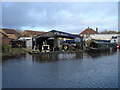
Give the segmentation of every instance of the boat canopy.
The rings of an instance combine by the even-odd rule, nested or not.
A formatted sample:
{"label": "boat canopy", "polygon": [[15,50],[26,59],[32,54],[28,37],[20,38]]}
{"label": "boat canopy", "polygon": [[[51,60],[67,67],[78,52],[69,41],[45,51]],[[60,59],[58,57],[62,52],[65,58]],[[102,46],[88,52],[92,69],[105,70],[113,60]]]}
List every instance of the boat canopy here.
{"label": "boat canopy", "polygon": [[94,41],[103,42],[110,42],[110,40],[96,40]]}

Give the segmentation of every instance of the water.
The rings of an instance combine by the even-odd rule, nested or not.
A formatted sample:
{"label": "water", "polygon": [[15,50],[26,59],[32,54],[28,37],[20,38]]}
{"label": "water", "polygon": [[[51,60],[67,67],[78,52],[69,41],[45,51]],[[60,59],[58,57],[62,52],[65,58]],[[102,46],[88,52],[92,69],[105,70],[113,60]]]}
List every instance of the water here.
{"label": "water", "polygon": [[101,52],[103,53],[97,52],[89,52],[63,53],[50,54],[30,55],[28,54],[22,55],[18,57],[5,60],[3,60],[3,84],[3,88],[118,88],[118,54],[120,54],[120,52],[119,51],[116,51],[112,52]]}

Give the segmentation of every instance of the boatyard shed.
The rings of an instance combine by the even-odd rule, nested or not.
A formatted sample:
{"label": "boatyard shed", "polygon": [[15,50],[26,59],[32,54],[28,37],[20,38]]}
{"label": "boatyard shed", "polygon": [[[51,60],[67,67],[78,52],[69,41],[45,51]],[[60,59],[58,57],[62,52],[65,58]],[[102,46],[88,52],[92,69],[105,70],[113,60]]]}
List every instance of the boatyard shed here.
{"label": "boatyard shed", "polygon": [[18,40],[24,41],[26,45],[27,48],[31,48],[32,50],[32,37],[20,37]]}
{"label": "boatyard shed", "polygon": [[47,32],[43,34],[38,35],[33,38],[33,49],[39,49],[41,52],[43,49],[47,49],[48,47],[49,51],[55,51],[70,50],[74,50],[78,49],[79,50],[83,49],[82,45],[83,43],[82,44],[83,39],[82,37],[78,35],[75,35],[68,33],[65,32],[54,30]]}

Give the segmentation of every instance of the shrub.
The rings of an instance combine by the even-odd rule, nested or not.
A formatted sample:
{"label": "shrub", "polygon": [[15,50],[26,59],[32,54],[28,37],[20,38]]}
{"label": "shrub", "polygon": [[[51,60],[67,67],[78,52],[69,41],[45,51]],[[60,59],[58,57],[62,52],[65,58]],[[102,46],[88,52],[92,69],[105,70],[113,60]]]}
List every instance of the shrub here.
{"label": "shrub", "polygon": [[3,45],[3,50],[7,49],[8,50],[12,47],[9,45],[5,45],[4,47]]}

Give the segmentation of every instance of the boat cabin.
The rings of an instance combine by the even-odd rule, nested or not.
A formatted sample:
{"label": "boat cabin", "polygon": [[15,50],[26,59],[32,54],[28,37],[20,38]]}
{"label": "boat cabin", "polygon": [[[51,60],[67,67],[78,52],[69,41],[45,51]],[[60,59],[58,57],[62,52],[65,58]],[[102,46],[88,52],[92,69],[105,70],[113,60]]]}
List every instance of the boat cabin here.
{"label": "boat cabin", "polygon": [[105,42],[91,42],[90,45],[91,48],[115,48],[115,46],[116,48],[115,43]]}

